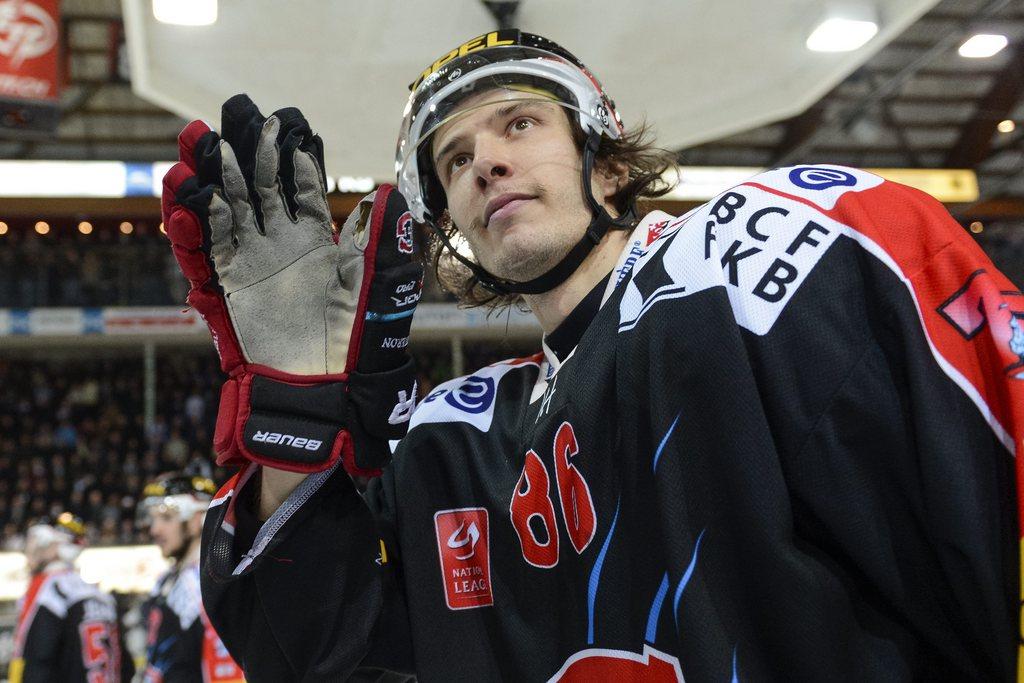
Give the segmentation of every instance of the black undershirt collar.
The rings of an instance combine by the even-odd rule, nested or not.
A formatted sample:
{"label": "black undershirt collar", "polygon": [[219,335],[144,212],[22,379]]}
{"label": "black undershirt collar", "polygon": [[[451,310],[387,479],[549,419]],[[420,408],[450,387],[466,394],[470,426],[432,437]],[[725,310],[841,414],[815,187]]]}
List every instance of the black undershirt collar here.
{"label": "black undershirt collar", "polygon": [[544,342],[559,361],[563,362],[577,345],[599,309],[611,272],[608,273],[582,300],[570,313],[559,326],[544,338]]}

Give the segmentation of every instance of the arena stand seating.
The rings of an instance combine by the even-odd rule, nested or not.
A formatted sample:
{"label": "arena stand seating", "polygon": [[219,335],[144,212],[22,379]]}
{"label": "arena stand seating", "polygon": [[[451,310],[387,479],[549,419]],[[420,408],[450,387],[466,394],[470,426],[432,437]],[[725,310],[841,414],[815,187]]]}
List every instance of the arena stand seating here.
{"label": "arena stand seating", "polygon": [[[140,358],[0,360],[0,526],[7,549],[16,549],[27,522],[68,509],[80,515],[88,524],[90,541],[95,544],[125,544],[145,541],[145,531],[135,527],[135,505],[144,483],[161,472],[196,465],[209,468],[212,427],[215,416],[219,369],[213,354],[160,354],[157,365],[157,412],[148,430],[143,421],[142,362]],[[226,472],[213,472],[217,480],[224,480]]]}

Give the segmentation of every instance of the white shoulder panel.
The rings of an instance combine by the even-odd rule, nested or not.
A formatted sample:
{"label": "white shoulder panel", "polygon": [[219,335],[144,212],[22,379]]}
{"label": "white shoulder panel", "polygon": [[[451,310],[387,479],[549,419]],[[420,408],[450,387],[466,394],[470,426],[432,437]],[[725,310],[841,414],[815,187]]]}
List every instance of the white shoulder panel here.
{"label": "white shoulder panel", "polygon": [[201,607],[201,598],[199,568],[196,563],[182,569],[177,578],[167,597],[168,607],[178,616],[182,630],[186,630],[199,618]]}
{"label": "white shoulder panel", "polygon": [[535,359],[515,359],[497,363],[483,368],[471,375],[458,378],[442,383],[426,396],[416,409],[411,418],[409,427],[410,431],[420,424],[459,421],[467,423],[486,433],[489,430],[493,417],[498,385],[502,377],[511,371],[526,365],[540,366]]}
{"label": "white shoulder panel", "polygon": [[113,601],[111,597],[100,591],[97,586],[85,582],[76,572],[69,571],[55,574],[49,578],[39,593],[37,600],[38,604],[45,607],[57,616],[63,618],[71,606],[86,600],[90,601],[88,608],[91,612],[97,614],[96,618],[103,616],[108,616],[106,607],[113,611]]}
{"label": "white shoulder panel", "polygon": [[830,218],[823,211],[833,208],[841,195],[878,186],[885,180],[868,173],[837,166],[783,168],[766,172],[722,194],[687,215],[681,228],[671,223],[665,237],[653,243],[633,265],[620,306],[620,332],[631,330],[652,307],[663,301],[688,296],[712,287],[725,287],[737,324],[758,335],[767,334],[805,279],[840,234],[849,233],[851,228]]}

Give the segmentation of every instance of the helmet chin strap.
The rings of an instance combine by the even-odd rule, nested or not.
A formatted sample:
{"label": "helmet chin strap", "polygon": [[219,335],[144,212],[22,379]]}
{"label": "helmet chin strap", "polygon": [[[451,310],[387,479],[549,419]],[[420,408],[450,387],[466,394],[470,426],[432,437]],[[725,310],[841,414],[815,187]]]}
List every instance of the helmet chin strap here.
{"label": "helmet chin strap", "polygon": [[540,276],[527,281],[515,281],[497,277],[458,252],[442,229],[431,219],[431,225],[443,244],[456,259],[471,270],[484,288],[498,295],[515,294],[540,294],[550,291],[561,284],[578,269],[588,255],[601,241],[611,227],[628,228],[636,221],[636,212],[631,205],[620,218],[612,218],[605,207],[597,201],[593,194],[591,183],[596,154],[601,138],[601,132],[591,130],[584,146],[582,164],[582,182],[584,194],[593,216],[583,236],[561,261]]}

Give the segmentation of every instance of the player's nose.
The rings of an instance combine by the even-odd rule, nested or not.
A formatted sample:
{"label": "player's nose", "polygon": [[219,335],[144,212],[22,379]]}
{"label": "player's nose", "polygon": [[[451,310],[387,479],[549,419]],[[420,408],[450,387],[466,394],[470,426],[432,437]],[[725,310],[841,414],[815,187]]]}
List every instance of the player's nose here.
{"label": "player's nose", "polygon": [[476,139],[473,157],[473,168],[479,188],[485,189],[489,183],[502,178],[507,178],[513,174],[513,166],[508,145],[495,137],[489,136],[481,136]]}

